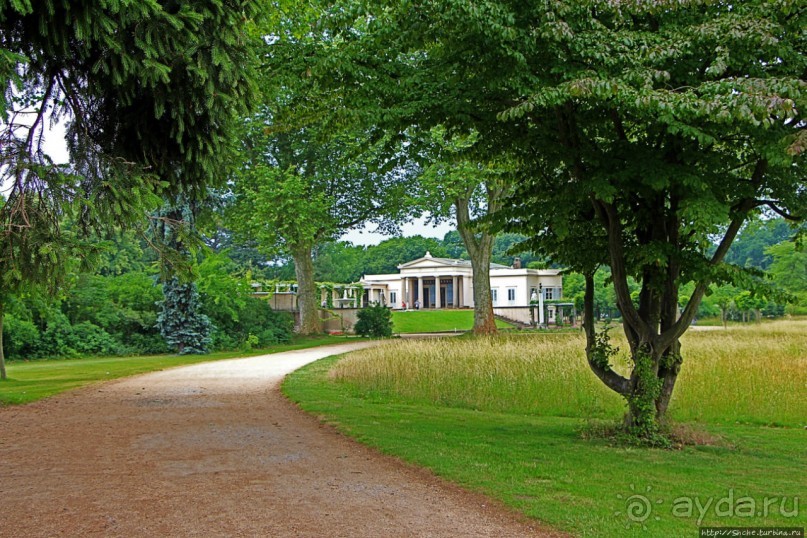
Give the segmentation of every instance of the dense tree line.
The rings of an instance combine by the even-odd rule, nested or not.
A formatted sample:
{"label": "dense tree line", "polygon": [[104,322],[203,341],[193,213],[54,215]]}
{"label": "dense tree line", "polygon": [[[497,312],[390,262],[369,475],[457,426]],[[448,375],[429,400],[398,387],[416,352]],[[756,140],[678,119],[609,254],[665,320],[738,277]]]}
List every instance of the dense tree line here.
{"label": "dense tree line", "polygon": [[[118,233],[104,245],[96,271],[91,273],[72,270],[67,276],[67,283],[55,300],[41,294],[23,294],[15,296],[7,308],[4,335],[5,352],[10,359],[27,359],[89,356],[94,355],[130,355],[174,352],[179,350],[161,334],[159,318],[164,311],[165,294],[156,264],[157,255],[147,244],[132,233]],[[288,314],[271,311],[267,301],[251,297],[250,277],[224,253],[210,253],[200,258],[195,268],[198,307],[210,321],[209,350],[248,349],[289,341],[294,321]]]}

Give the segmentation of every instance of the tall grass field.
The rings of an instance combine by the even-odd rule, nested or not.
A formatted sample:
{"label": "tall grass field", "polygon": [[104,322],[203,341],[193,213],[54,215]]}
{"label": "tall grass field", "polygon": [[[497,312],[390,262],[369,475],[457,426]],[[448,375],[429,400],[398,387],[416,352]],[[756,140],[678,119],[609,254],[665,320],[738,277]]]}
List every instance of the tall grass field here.
{"label": "tall grass field", "polygon": [[[698,536],[699,526],[757,527],[762,526],[806,527],[807,514],[807,320],[689,331],[682,340],[684,362],[671,407],[671,417],[700,444],[665,450],[614,445],[607,439],[587,437],[592,418],[612,422],[624,415],[624,401],[601,384],[590,371],[585,360],[582,333],[516,333],[490,338],[454,337],[437,340],[398,340],[310,366],[287,378],[284,391],[302,406],[362,441],[469,488],[493,496],[514,509],[574,535],[597,537],[646,536]],[[637,518],[629,503],[638,498],[651,509]],[[616,369],[626,373],[627,353],[618,354]],[[614,343],[624,350],[628,347],[614,328]],[[747,509],[749,500],[755,503],[753,514]]]}
{"label": "tall grass field", "polygon": [[[624,400],[604,386],[589,370],[584,355],[585,340],[582,334],[539,333],[523,335],[517,334],[486,338],[450,338],[430,341],[414,340],[397,341],[358,352],[339,362],[330,373],[334,379],[366,393],[386,393],[412,401],[489,411],[571,417],[616,418],[624,412]],[[734,327],[726,330],[690,331],[683,340],[684,363],[671,406],[673,418],[680,421],[733,422],[796,426],[807,424],[807,322],[781,322],[762,326]],[[627,353],[620,353],[615,369],[627,374]],[[616,336],[613,340],[622,350],[627,350],[625,338]]]}

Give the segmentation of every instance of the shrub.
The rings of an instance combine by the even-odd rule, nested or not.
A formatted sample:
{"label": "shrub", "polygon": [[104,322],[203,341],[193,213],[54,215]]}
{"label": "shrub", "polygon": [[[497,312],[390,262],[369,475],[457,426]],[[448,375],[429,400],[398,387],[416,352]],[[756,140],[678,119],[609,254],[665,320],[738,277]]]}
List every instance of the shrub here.
{"label": "shrub", "polygon": [[126,336],[121,350],[121,354],[134,355],[162,354],[170,352],[170,348],[161,335],[157,331],[146,333],[135,332]]}
{"label": "shrub", "polygon": [[118,354],[122,351],[120,343],[111,335],[98,326],[88,322],[82,322],[72,327],[71,342],[71,347],[79,353],[83,355],[113,355]]}
{"label": "shrub", "polygon": [[42,358],[75,358],[79,356],[78,352],[73,346],[75,339],[73,335],[73,329],[65,315],[60,312],[52,312],[47,320],[45,330],[41,332],[40,338],[34,352],[37,357]]}
{"label": "shrub", "polygon": [[796,294],[798,300],[794,303],[788,304],[785,309],[785,312],[790,315],[807,315],[807,292],[801,292]]}
{"label": "shrub", "polygon": [[212,342],[210,335],[214,327],[209,317],[202,313],[201,300],[195,283],[183,283],[175,277],[163,284],[164,301],[160,303],[162,309],[157,318],[157,324],[168,345],[174,347],[180,355],[187,354],[204,354],[208,352],[208,347]]}
{"label": "shrub", "polygon": [[39,344],[40,335],[38,329],[34,323],[28,320],[21,319],[8,313],[5,317],[3,329],[3,340],[6,357],[10,359],[20,359],[31,358]]}
{"label": "shrub", "polygon": [[358,320],[354,327],[354,331],[361,336],[376,337],[388,337],[392,335],[392,318],[390,309],[380,304],[376,303],[359,311],[357,315]]}

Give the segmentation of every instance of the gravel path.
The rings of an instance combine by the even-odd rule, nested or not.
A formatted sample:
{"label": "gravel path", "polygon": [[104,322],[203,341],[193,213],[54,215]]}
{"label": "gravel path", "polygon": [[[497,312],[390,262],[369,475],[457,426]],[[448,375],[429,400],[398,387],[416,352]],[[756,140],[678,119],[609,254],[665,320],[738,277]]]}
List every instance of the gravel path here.
{"label": "gravel path", "polygon": [[279,394],[278,385],[283,375],[309,362],[371,344],[358,343],[188,366],[98,385],[27,405],[0,408],[0,537],[105,536],[182,537],[186,536],[355,537],[561,536],[520,518],[482,496],[467,493],[430,475],[353,442],[301,412]]}

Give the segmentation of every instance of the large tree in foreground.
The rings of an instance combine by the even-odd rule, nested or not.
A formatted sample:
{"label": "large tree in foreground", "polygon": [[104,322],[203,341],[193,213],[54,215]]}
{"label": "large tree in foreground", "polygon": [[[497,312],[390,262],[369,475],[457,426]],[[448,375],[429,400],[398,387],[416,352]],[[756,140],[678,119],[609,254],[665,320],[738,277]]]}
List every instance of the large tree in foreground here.
{"label": "large tree in foreground", "polygon": [[[502,0],[441,2],[436,0],[416,3],[372,2],[357,10],[335,9],[350,18],[340,47],[321,74],[339,81],[355,107],[382,111],[372,116],[380,123],[428,126],[439,124],[464,131],[475,130],[492,154],[497,150],[522,165],[520,187],[497,219],[535,237],[532,246],[588,275],[586,295],[588,358],[594,374],[628,401],[627,425],[640,434],[653,437],[668,408],[683,361],[680,342],[711,282],[727,281],[740,273],[722,262],[744,220],[763,208],[795,220],[805,217],[804,155],[807,144],[805,128],[805,10],[795,2],[740,2],[602,1],[531,3]],[[599,264],[609,265],[629,347],[631,369],[617,372],[610,361],[611,348],[592,323],[593,273]],[[678,312],[679,289],[689,282],[695,287],[683,311]],[[628,285],[630,275],[642,284],[635,306]]]}
{"label": "large tree in foreground", "polygon": [[[534,246],[586,273],[585,311],[588,361],[595,375],[627,401],[626,424],[639,435],[653,437],[669,406],[683,361],[680,339],[690,325],[710,284],[735,280],[742,273],[722,262],[744,221],[763,208],[793,220],[804,219],[807,206],[804,172],[806,86],[803,36],[804,10],[784,3],[595,3],[597,8],[567,5],[536,15],[564,28],[545,44],[544,55],[556,70],[539,70],[542,83],[501,115],[504,121],[529,121],[536,154],[507,216],[535,235]],[[610,359],[614,351],[593,324],[593,268],[600,263],[608,265],[630,350],[631,368],[627,373],[618,373]],[[687,282],[696,284],[683,309],[679,311],[679,291]],[[632,300],[627,279],[632,276],[641,284],[637,305]]]}

